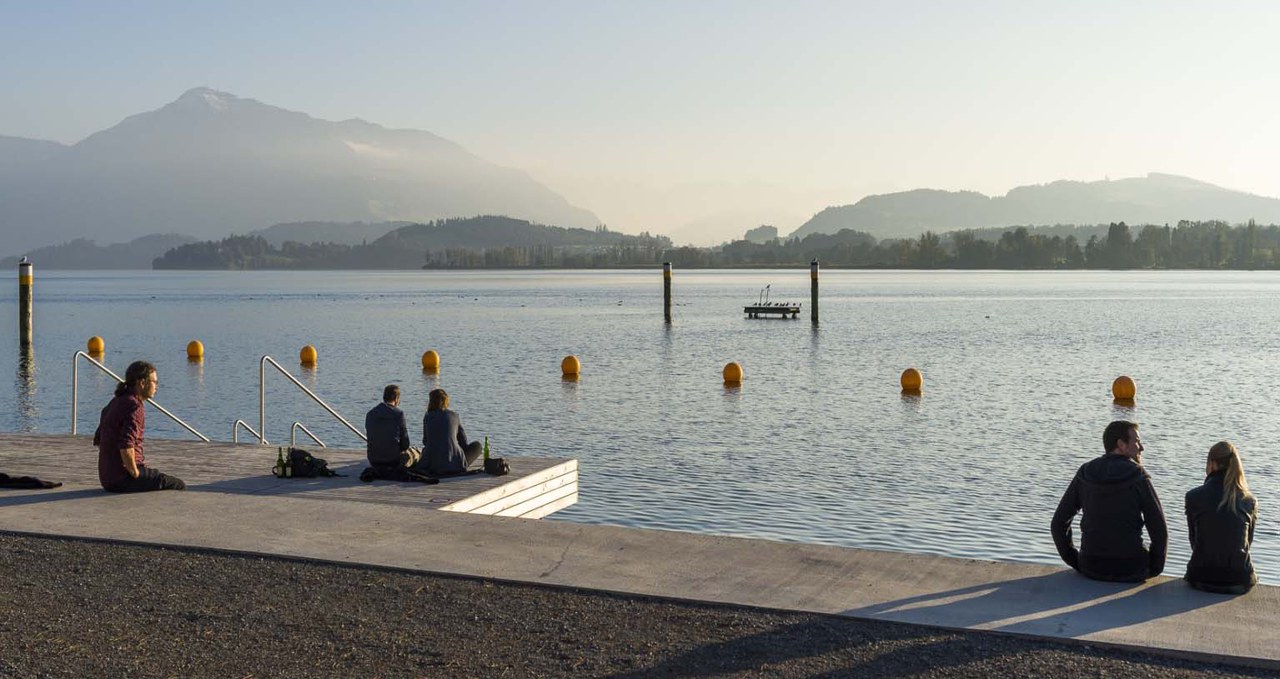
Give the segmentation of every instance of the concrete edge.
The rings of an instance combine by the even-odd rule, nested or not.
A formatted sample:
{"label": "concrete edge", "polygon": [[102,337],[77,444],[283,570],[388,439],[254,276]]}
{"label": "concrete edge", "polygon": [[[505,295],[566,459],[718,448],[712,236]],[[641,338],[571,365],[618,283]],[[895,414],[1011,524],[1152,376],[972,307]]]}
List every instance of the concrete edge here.
{"label": "concrete edge", "polygon": [[1101,648],[1162,658],[1169,658],[1221,665],[1269,670],[1280,670],[1280,661],[1252,656],[1238,656],[1065,637],[904,621],[844,612],[838,613],[800,608],[783,608],[614,589],[599,588],[417,568],[364,563],[331,559],[237,549],[202,547],[177,544],[0,529],[0,535],[8,535],[110,545],[115,544],[168,550],[188,553],[269,559],[293,563],[318,564],[347,568],[383,572],[427,575],[455,580],[480,581],[554,590],[700,605],[725,610],[740,609],[779,613],[794,613],[889,624],[950,632],[1005,636],[1050,644],[1057,644],[1082,648]]}

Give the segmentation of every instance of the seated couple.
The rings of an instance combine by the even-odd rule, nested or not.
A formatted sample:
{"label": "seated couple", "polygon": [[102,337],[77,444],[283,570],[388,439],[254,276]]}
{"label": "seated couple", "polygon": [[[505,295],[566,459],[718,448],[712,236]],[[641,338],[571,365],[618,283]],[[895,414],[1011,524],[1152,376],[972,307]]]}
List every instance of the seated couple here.
{"label": "seated couple", "polygon": [[463,474],[482,453],[482,445],[477,441],[469,442],[457,414],[449,408],[449,395],[442,389],[434,389],[429,394],[429,402],[423,421],[423,448],[420,452],[411,448],[405,415],[399,407],[400,389],[394,384],[384,388],[383,401],[367,413],[365,422],[368,461],[378,478],[399,479],[406,470],[433,477]]}
{"label": "seated couple", "polygon": [[[1142,465],[1143,446],[1138,433],[1137,423],[1116,420],[1103,433],[1105,454],[1082,465],[1061,499],[1050,525],[1057,550],[1065,563],[1090,578],[1113,581],[1138,582],[1160,574],[1164,568],[1168,542],[1167,522],[1149,475]],[[1244,594],[1258,581],[1250,554],[1258,514],[1256,502],[1247,485],[1240,456],[1234,445],[1224,440],[1212,446],[1207,453],[1204,483],[1186,493],[1185,505],[1191,553],[1184,579],[1194,588],[1217,593]],[[1080,550],[1073,545],[1072,525],[1075,514],[1082,512]],[[1144,527],[1150,538],[1150,548],[1143,545],[1142,534]]]}

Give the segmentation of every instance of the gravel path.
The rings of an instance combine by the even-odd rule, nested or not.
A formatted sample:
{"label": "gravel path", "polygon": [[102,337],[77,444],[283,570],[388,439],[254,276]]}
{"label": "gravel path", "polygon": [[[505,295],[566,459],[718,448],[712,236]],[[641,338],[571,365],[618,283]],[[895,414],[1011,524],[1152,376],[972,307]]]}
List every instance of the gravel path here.
{"label": "gravel path", "polygon": [[673,601],[279,559],[0,533],[0,675],[22,677],[132,676],[137,677],[411,677],[769,676],[790,677],[1266,677],[1276,673],[1163,658],[1150,655],[976,633],[957,633],[916,626]]}

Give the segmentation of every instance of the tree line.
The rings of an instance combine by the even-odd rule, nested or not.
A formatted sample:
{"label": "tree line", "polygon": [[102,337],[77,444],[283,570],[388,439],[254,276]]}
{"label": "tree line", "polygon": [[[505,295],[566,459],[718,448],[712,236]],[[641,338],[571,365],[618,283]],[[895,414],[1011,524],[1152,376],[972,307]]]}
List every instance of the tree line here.
{"label": "tree line", "polygon": [[[866,233],[846,229],[834,234],[811,234],[803,238],[775,239],[760,244],[744,240],[713,247],[674,247],[666,236],[629,236],[605,231],[608,241],[492,246],[432,246],[433,238],[411,238],[413,231],[390,235],[372,243],[357,245],[286,242],[276,248],[259,236],[240,236],[183,245],[153,260],[157,269],[413,269],[649,267],[668,261],[681,268],[792,267],[817,259],[825,266],[850,268],[981,269],[1280,269],[1280,225],[1232,224],[1220,221],[1181,221],[1175,226],[1149,225],[1133,228],[1124,223],[1075,228],[1064,236],[1062,227],[1015,227],[999,232],[990,229],[957,231],[944,234],[926,232],[917,238],[879,240]],[[1089,235],[1081,242],[1076,233]]]}
{"label": "tree line", "polygon": [[665,257],[682,268],[801,266],[816,258],[825,266],[857,268],[971,269],[1280,269],[1280,226],[1250,223],[1234,226],[1222,221],[1181,221],[1175,226],[1147,224],[1135,229],[1122,222],[1092,228],[1078,227],[1079,232],[1095,232],[1082,242],[1074,235],[1045,234],[1024,226],[1007,229],[994,238],[991,230],[964,230],[941,234],[926,232],[917,238],[878,240],[866,233],[845,229],[836,234],[812,234],[804,238],[778,239],[763,244],[739,240],[716,248],[674,248]]}

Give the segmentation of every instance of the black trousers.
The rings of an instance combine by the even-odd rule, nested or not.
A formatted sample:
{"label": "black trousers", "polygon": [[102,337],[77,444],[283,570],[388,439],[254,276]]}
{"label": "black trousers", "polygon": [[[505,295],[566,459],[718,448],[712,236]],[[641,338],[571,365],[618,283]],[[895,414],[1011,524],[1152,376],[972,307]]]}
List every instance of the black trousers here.
{"label": "black trousers", "polygon": [[109,492],[130,493],[163,490],[186,490],[186,484],[180,479],[165,474],[144,466],[139,468],[139,476],[106,488]]}

